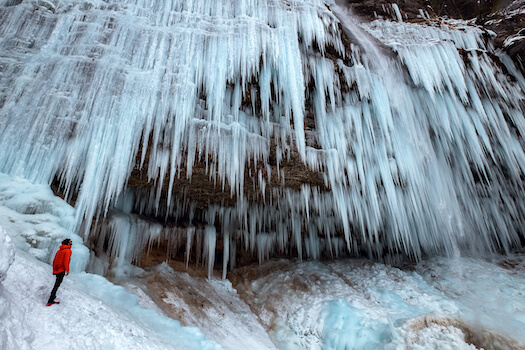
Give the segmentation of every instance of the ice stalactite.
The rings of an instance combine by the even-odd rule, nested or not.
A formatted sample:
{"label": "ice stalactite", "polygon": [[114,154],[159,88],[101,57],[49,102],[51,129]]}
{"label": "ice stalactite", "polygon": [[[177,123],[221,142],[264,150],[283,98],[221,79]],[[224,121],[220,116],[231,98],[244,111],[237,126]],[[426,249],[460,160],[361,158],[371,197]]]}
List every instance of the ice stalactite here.
{"label": "ice stalactite", "polygon": [[[400,253],[418,259],[427,254],[470,248],[481,251],[509,250],[523,239],[520,229],[524,219],[522,175],[524,169],[522,88],[497,64],[486,31],[461,21],[408,23],[396,5],[394,19],[361,23],[330,1],[239,0],[235,1],[61,1],[45,7],[37,1],[24,0],[18,3],[0,2],[0,163],[0,171],[47,184],[57,178],[67,196],[75,196],[76,229],[84,222],[86,239],[96,236],[97,249],[132,262],[154,241],[164,239],[175,249],[185,249],[187,264],[191,254],[213,267],[215,255],[211,247],[224,250],[223,264],[233,266],[240,249],[263,261],[276,252],[306,258],[334,257],[348,253],[375,256]],[[191,195],[179,190],[180,184],[200,186],[204,177],[230,199],[199,206]],[[316,174],[324,182],[290,181],[288,162]],[[130,184],[132,172],[139,170],[149,186]],[[89,234],[93,219],[98,223]]]}

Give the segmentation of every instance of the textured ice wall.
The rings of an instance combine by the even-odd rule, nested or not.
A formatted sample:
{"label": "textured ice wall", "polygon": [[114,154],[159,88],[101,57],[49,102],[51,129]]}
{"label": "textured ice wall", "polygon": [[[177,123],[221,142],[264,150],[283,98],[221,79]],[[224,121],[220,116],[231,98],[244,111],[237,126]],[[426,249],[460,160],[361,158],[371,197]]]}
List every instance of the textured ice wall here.
{"label": "textured ice wall", "polygon": [[[416,257],[440,251],[453,252],[468,245],[480,250],[508,249],[519,242],[519,227],[523,221],[523,187],[521,181],[525,159],[520,141],[523,130],[522,92],[497,65],[480,29],[460,23],[429,23],[421,25],[381,21],[363,25],[328,1],[159,1],[139,1],[3,1],[0,10],[0,156],[0,171],[27,177],[34,182],[49,182],[58,174],[66,191],[76,191],[77,225],[107,212],[119,196],[127,198],[126,212],[177,218],[194,216],[191,201],[160,197],[165,182],[170,193],[176,177],[191,177],[195,160],[206,162],[209,178],[237,198],[235,207],[210,206],[200,219],[219,229],[183,237],[187,243],[197,236],[214,246],[221,234],[225,251],[235,255],[234,243],[263,259],[274,251],[297,251],[298,257],[363,250],[374,256],[397,251]],[[242,198],[247,165],[258,162],[267,168],[272,140],[276,143],[277,164],[295,148],[304,164],[322,174],[330,193],[305,185],[301,191],[271,189],[272,196],[255,205]],[[137,156],[156,186],[150,193],[122,194]],[[143,236],[138,251],[158,237],[157,230],[143,231],[116,224],[101,230],[114,236],[118,247],[126,245],[119,226]],[[270,170],[255,173],[261,192],[270,181]],[[312,113],[316,124],[310,132],[304,128],[306,114]],[[345,34],[354,44],[344,47],[342,38]],[[131,254],[115,248],[115,254]]]}

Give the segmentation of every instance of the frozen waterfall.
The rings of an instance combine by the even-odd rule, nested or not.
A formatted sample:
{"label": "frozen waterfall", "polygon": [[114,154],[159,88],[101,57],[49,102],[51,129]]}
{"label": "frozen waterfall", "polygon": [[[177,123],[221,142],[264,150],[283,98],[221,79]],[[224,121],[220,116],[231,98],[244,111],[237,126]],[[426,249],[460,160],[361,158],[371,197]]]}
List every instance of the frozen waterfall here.
{"label": "frozen waterfall", "polygon": [[[0,171],[39,183],[58,182],[66,196],[75,200],[76,229],[117,261],[136,261],[154,242],[165,242],[169,254],[182,253],[213,266],[216,248],[221,251],[224,270],[242,249],[261,261],[276,253],[290,253],[305,259],[365,253],[373,257],[399,253],[418,259],[427,254],[473,249],[479,251],[509,250],[523,240],[524,207],[523,94],[519,83],[500,62],[490,43],[490,34],[466,22],[429,20],[418,23],[403,22],[396,5],[393,17],[362,24],[331,1],[313,0],[171,0],[0,0]],[[199,205],[179,185],[197,186],[195,170],[200,163],[204,177],[230,199]],[[299,164],[323,181],[290,184],[286,163]],[[134,186],[130,179],[133,172],[140,173],[147,186]]]}

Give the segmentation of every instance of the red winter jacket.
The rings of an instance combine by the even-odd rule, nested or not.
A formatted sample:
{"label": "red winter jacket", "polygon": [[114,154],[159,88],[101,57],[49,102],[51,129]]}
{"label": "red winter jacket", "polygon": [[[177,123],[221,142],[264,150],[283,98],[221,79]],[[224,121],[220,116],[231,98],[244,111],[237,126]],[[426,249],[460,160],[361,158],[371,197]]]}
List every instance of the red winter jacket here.
{"label": "red winter jacket", "polygon": [[69,273],[69,265],[72,252],[71,251],[71,246],[67,245],[61,245],[60,249],[57,252],[53,261],[53,274],[58,274],[64,271],[66,271],[68,275]]}

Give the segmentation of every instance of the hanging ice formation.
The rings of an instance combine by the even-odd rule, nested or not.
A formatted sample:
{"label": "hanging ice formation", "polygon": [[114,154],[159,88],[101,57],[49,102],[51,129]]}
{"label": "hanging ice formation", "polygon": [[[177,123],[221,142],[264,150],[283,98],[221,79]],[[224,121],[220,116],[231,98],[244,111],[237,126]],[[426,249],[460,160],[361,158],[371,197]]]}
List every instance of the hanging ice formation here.
{"label": "hanging ice formation", "polygon": [[[330,1],[240,0],[150,0],[146,1],[0,0],[0,171],[43,183],[57,180],[67,197],[75,196],[78,228],[117,261],[137,259],[152,242],[165,242],[171,254],[184,251],[187,258],[214,262],[216,249],[222,251],[223,267],[232,264],[241,249],[262,261],[276,252],[311,258],[363,252],[373,256],[396,252],[419,258],[427,254],[471,248],[482,251],[507,250],[521,243],[524,216],[522,176],[524,172],[522,91],[518,83],[496,61],[485,31],[459,22],[406,23],[396,5],[393,18],[360,25]],[[203,205],[192,198],[192,186],[200,187],[205,179],[224,195]],[[306,175],[297,184],[289,179],[291,165]],[[144,183],[137,186],[137,175]]]}

